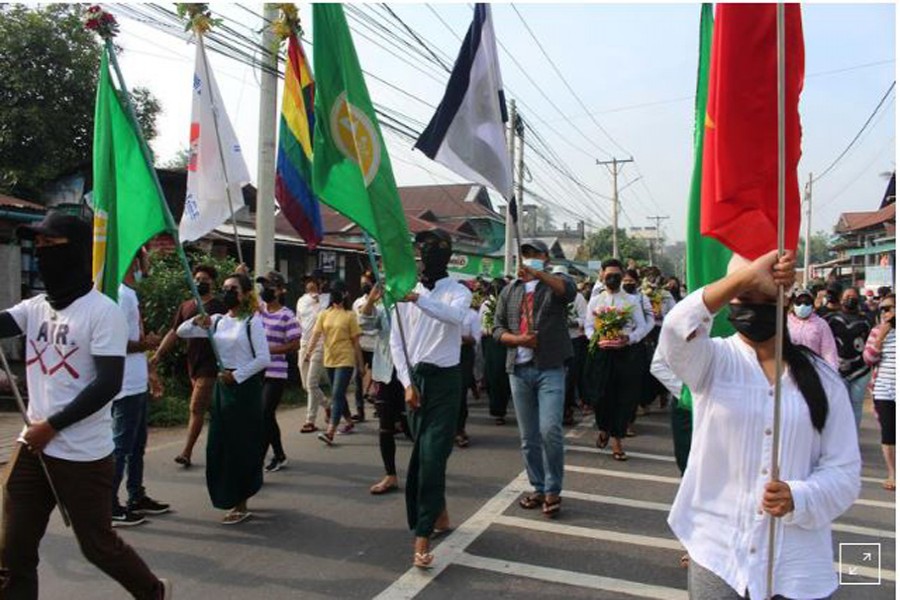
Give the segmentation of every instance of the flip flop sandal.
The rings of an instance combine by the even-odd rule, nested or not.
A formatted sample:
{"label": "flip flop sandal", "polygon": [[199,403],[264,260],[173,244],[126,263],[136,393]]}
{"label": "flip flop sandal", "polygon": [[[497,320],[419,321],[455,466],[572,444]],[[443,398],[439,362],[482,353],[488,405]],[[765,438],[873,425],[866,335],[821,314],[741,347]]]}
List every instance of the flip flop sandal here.
{"label": "flip flop sandal", "polygon": [[545,499],[543,494],[537,493],[533,493],[524,497],[519,500],[519,506],[524,509],[529,510],[534,509],[543,504]]}
{"label": "flip flop sandal", "polygon": [[600,431],[597,438],[596,443],[596,447],[600,449],[606,448],[610,440],[610,436],[608,432],[604,431]]}
{"label": "flip flop sandal", "polygon": [[624,462],[628,460],[628,457],[624,451],[620,451],[616,452],[614,451],[612,454],[612,458],[617,461]]}
{"label": "flip flop sandal", "polygon": [[888,491],[895,491],[896,489],[896,485],[894,481],[890,480],[885,480],[882,485],[883,489],[887,490]]}
{"label": "flip flop sandal", "polygon": [[329,434],[324,432],[320,432],[317,436],[317,438],[328,446],[332,446],[334,443],[333,439],[333,435],[329,435]]}
{"label": "flip flop sandal", "polygon": [[300,428],[300,433],[312,433],[318,431],[318,429],[316,425],[312,423],[306,423]]}
{"label": "flip flop sandal", "polygon": [[453,531],[453,527],[448,527],[446,528],[435,528],[432,533],[430,537],[433,541],[447,535]]}
{"label": "flip flop sandal", "polygon": [[681,568],[686,569],[688,569],[690,564],[690,558],[689,554],[684,554],[680,559],[680,564]]}
{"label": "flip flop sandal", "polygon": [[240,523],[250,518],[252,514],[249,510],[244,512],[231,512],[225,515],[222,521],[222,525],[232,525]]}
{"label": "flip flop sandal", "polygon": [[186,468],[190,467],[192,465],[191,460],[187,457],[183,455],[179,455],[174,458],[174,462]]}
{"label": "flip flop sandal", "polygon": [[414,566],[421,569],[431,569],[434,559],[434,555],[430,552],[416,552],[414,555],[413,567]]}
{"label": "flip flop sandal", "polygon": [[374,495],[380,495],[385,494],[391,491],[398,489],[398,484],[387,484],[382,481],[370,487],[370,493]]}
{"label": "flip flop sandal", "polygon": [[557,516],[561,509],[561,497],[557,496],[551,500],[545,500],[542,507],[542,512],[545,517],[553,517]]}

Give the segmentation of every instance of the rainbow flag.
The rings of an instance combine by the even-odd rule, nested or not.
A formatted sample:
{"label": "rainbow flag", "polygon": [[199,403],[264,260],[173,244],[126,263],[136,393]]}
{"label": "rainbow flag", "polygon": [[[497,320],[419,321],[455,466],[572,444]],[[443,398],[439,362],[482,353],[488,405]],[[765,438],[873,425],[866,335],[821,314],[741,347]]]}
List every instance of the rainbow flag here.
{"label": "rainbow flag", "polygon": [[293,227],[306,241],[312,250],[323,238],[323,228],[318,202],[311,189],[312,175],[312,139],[314,128],[314,104],[315,84],[301,45],[295,34],[291,34],[289,40],[279,137],[275,187],[275,196],[282,212]]}

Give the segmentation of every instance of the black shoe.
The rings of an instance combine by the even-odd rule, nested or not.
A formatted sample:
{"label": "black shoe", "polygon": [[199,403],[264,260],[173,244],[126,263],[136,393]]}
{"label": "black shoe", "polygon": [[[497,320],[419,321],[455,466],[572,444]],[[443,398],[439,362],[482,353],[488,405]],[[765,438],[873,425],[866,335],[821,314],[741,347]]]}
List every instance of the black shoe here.
{"label": "black shoe", "polygon": [[357,422],[363,422],[365,421],[365,417],[363,411],[358,413],[351,416],[352,421]]}
{"label": "black shoe", "polygon": [[278,471],[285,466],[286,462],[286,457],[273,457],[269,463],[265,468],[265,471],[269,473]]}
{"label": "black shoe", "polygon": [[139,515],[158,515],[166,513],[170,511],[170,505],[156,501],[148,496],[143,496],[142,498],[134,502],[130,502],[127,511]]}
{"label": "black shoe", "polygon": [[112,527],[127,527],[139,525],[147,521],[144,516],[136,514],[122,507],[119,507],[113,510],[112,519]]}

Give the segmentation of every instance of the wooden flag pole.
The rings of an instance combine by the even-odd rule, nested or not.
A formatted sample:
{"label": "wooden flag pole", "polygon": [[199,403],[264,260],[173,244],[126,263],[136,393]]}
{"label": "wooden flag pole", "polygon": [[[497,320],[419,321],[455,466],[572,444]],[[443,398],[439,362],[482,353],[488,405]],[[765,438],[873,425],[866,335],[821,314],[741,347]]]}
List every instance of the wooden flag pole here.
{"label": "wooden flag pole", "polygon": [[[783,3],[776,3],[777,64],[777,106],[778,180],[778,203],[777,236],[778,256],[779,260],[785,253],[786,151],[785,132],[785,58],[786,54],[785,41],[785,7]],[[785,304],[784,285],[780,284],[778,288],[776,304],[775,369],[774,404],[770,481],[780,480],[779,467],[783,360],[783,346],[785,322],[784,313]],[[775,547],[777,524],[776,516],[770,515],[769,520],[767,568],[767,598],[773,598],[774,591]]]}

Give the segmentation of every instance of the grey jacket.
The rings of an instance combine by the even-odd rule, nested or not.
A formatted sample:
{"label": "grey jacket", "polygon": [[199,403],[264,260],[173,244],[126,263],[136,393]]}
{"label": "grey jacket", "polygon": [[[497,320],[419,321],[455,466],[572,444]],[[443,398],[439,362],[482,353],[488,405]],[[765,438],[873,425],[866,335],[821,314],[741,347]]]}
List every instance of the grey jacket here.
{"label": "grey jacket", "polygon": [[[542,282],[538,282],[534,298],[534,319],[532,326],[537,334],[537,346],[534,351],[535,366],[539,369],[550,369],[562,367],[567,359],[574,355],[567,324],[568,306],[574,299],[577,292],[573,279],[565,275],[555,275],[565,280],[565,295],[561,297],[555,295],[550,287]],[[525,283],[518,278],[503,289],[497,303],[494,320],[493,338],[499,342],[503,333],[519,334],[521,309],[525,296]],[[506,369],[509,374],[514,372],[517,348],[511,347],[507,349]]]}

